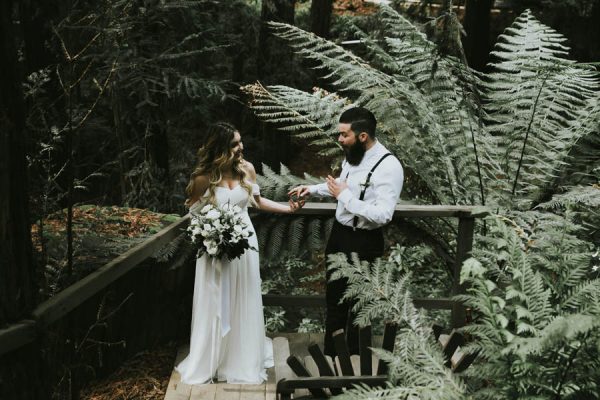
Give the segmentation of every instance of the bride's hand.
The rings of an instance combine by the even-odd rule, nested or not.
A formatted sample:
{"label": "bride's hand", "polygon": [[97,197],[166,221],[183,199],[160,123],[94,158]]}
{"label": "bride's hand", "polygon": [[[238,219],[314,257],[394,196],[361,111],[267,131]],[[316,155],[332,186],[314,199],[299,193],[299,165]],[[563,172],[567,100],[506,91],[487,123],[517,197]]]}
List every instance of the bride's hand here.
{"label": "bride's hand", "polygon": [[305,205],[305,200],[293,201],[291,198],[289,201],[290,211],[290,213],[294,213],[300,209]]}

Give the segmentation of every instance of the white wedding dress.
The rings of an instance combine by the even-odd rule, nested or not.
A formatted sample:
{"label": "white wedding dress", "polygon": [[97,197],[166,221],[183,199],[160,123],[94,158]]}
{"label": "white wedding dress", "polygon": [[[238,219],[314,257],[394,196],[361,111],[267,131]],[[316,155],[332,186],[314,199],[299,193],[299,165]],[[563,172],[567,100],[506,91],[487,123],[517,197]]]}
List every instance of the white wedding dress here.
{"label": "white wedding dress", "polygon": [[[258,251],[248,250],[238,258],[230,261],[226,259],[216,260],[204,255],[196,260],[196,266],[189,355],[175,368],[181,374],[181,381],[187,384],[204,384],[215,380],[231,383],[242,383],[255,384],[262,383],[267,377],[265,369],[273,366],[272,342],[265,335]],[[220,204],[228,203],[240,206],[245,221],[254,233],[254,229],[247,212],[249,196],[246,190],[239,185],[234,188],[217,187],[215,191],[216,201]],[[250,245],[258,250],[256,232],[249,239]],[[253,195],[259,193],[258,185],[252,184]],[[195,203],[192,209],[204,204]]]}

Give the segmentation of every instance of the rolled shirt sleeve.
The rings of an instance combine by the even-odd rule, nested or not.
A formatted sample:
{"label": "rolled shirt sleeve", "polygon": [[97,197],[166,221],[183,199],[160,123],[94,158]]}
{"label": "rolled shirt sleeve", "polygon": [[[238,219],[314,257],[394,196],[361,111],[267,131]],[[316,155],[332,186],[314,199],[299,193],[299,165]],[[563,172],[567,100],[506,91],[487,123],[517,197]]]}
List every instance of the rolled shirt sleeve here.
{"label": "rolled shirt sleeve", "polygon": [[[322,197],[332,197],[332,195],[329,190],[327,184],[328,183],[320,183],[322,184],[317,184],[308,186],[311,195],[316,195]],[[339,178],[335,180],[339,182]]]}

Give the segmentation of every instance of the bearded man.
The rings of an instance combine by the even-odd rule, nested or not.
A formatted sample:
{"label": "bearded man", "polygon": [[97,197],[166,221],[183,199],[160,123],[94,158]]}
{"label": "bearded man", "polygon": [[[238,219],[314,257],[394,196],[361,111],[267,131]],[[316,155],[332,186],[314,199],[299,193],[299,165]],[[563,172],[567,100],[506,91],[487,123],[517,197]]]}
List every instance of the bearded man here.
{"label": "bearded man", "polygon": [[[339,119],[339,135],[338,140],[346,155],[339,178],[333,178],[330,174],[324,183],[310,186],[299,186],[291,190],[288,194],[298,196],[302,201],[311,195],[334,197],[338,200],[335,219],[326,248],[326,255],[340,252],[345,253],[349,259],[352,253],[357,253],[359,259],[370,262],[384,254],[384,240],[382,227],[391,221],[403,184],[403,169],[398,159],[387,150],[376,138],[376,119],[370,111],[360,106],[344,111]],[[342,279],[329,282],[331,271],[327,270],[326,299],[327,307],[324,353],[333,357],[336,353],[334,347],[332,333],[344,328],[350,353],[358,355],[358,328],[353,324],[354,318],[349,302],[339,303],[347,287],[347,280]]]}

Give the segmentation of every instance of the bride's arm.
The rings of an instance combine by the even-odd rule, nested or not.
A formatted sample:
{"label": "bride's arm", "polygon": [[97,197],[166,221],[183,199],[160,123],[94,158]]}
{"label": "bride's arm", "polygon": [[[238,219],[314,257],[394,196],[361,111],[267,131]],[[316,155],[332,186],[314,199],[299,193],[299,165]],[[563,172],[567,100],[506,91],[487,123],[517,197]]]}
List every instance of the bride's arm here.
{"label": "bride's arm", "polygon": [[193,185],[193,190],[190,198],[186,202],[186,204],[189,208],[201,199],[204,194],[209,186],[209,180],[208,176],[203,175],[199,175],[194,178]]}
{"label": "bride's arm", "polygon": [[[263,211],[275,213],[293,213],[302,206],[297,203],[293,202],[290,200],[289,204],[286,206],[279,203],[263,197],[259,194],[255,194],[254,199],[256,203],[256,207]],[[253,165],[249,162],[245,161],[244,167],[247,172],[249,180],[254,184],[256,184],[256,172]]]}

